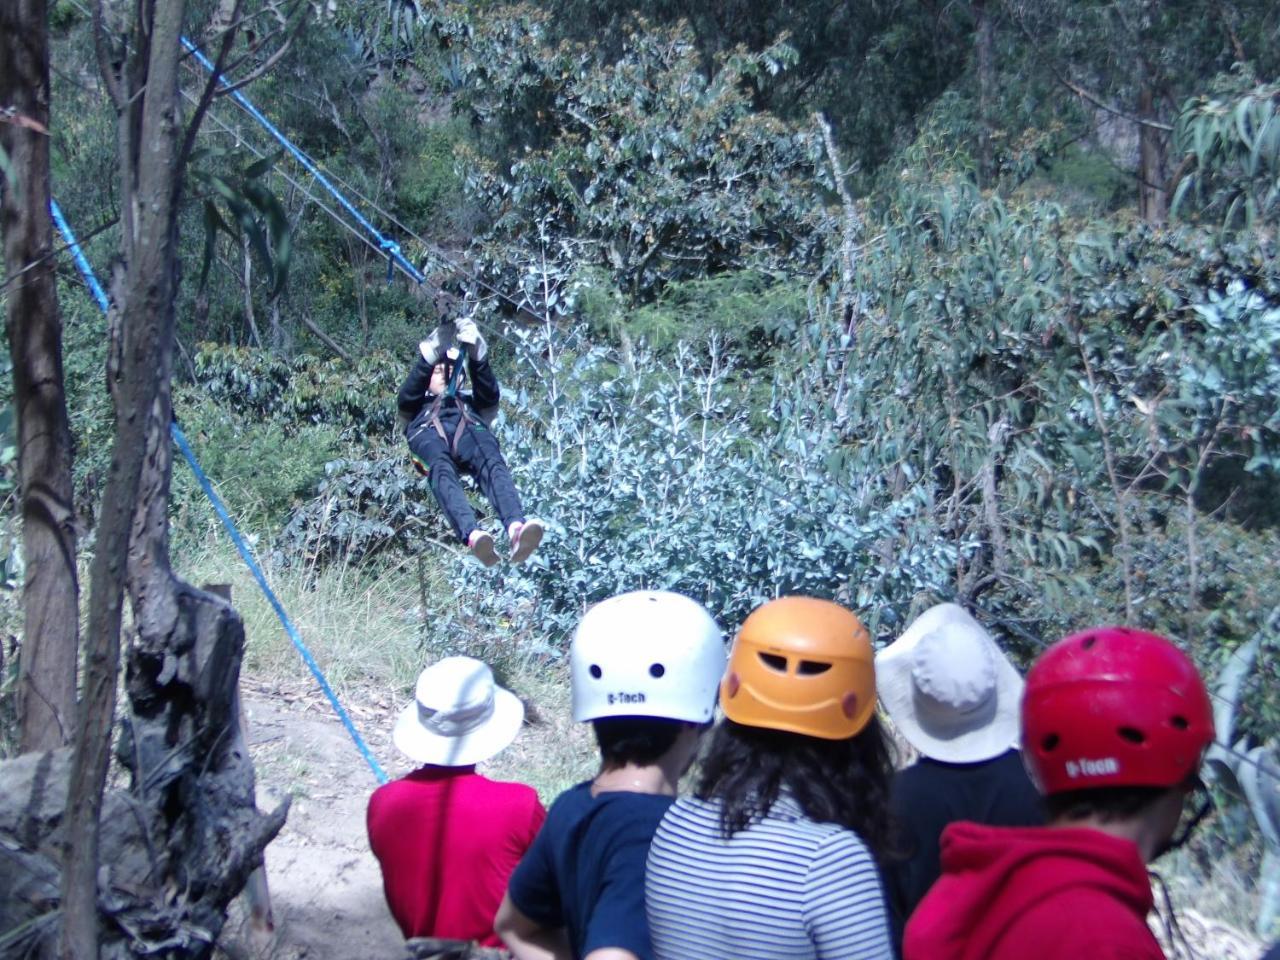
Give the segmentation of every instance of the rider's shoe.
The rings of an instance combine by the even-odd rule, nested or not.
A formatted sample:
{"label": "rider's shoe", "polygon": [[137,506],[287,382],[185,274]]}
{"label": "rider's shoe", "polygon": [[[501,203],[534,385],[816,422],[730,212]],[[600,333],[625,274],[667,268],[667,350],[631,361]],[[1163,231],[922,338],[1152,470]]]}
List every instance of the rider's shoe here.
{"label": "rider's shoe", "polygon": [[498,561],[498,556],[496,552],[493,536],[478,528],[469,535],[467,543],[470,553],[486,567],[493,567]]}
{"label": "rider's shoe", "polygon": [[518,521],[511,524],[508,531],[511,540],[512,550],[511,563],[520,563],[527,559],[536,549],[540,543],[544,530],[542,523],[536,519],[529,519],[522,523]]}

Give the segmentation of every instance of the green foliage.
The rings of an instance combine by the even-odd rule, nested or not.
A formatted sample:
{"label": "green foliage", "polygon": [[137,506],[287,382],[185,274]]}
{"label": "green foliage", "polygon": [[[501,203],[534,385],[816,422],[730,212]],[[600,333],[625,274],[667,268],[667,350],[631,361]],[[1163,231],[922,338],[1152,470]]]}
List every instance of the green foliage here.
{"label": "green foliage", "polygon": [[[243,169],[230,175],[219,171],[235,158],[229,150],[201,147],[192,151],[189,172],[197,190],[203,194],[204,242],[199,281],[201,288],[205,285],[213,259],[218,234],[223,233],[237,243],[247,242],[272,277],[270,297],[279,295],[287,279],[293,244],[292,231],[284,206],[262,180],[284,153],[283,149],[270,156],[249,162]],[[235,227],[230,224],[219,207],[225,207]]]}
{"label": "green foliage", "polygon": [[[284,425],[279,422],[235,415],[208,401],[196,404],[184,404],[181,414],[184,430],[202,467],[216,482],[222,498],[233,505],[237,515],[251,529],[270,529],[284,519],[291,509],[314,496],[326,463],[340,451],[338,428],[325,424]],[[194,512],[203,518],[205,495],[189,470],[175,469],[170,509],[181,518]]]}
{"label": "green foliage", "polygon": [[418,475],[411,466],[404,448],[379,458],[336,459],[324,465],[324,478],[320,483],[315,497],[292,514],[275,542],[273,558],[277,565],[312,569],[335,561],[360,563],[392,548],[407,556],[425,550],[430,542],[451,536],[425,478]]}
{"label": "green foliage", "polygon": [[[484,124],[524,134],[524,150],[509,165],[472,157],[465,187],[493,217],[486,254],[499,286],[511,287],[527,262],[537,275],[579,264],[605,268],[631,305],[649,301],[669,283],[745,267],[794,272],[814,262],[819,251],[815,226],[823,214],[815,176],[822,146],[815,130],[792,127],[753,108],[750,91],[794,63],[794,52],[782,43],[753,54],[739,48],[719,58],[708,72],[688,29],[629,28],[616,61],[603,62],[584,46],[546,44],[544,19],[522,8],[510,16],[456,24],[453,32],[466,37],[465,86],[457,104]],[[539,310],[555,307],[533,290],[533,302]]]}
{"label": "green foliage", "polygon": [[1257,85],[1246,72],[1220,78],[1213,92],[1190,99],[1184,106],[1174,130],[1174,149],[1186,157],[1189,169],[1176,189],[1172,206],[1174,214],[1195,211],[1231,229],[1280,219],[1280,81]]}
{"label": "green foliage", "polygon": [[394,397],[398,384],[392,371],[396,361],[384,354],[363,355],[355,364],[304,355],[286,361],[267,352],[201,343],[194,357],[195,389],[218,407],[249,418],[278,419],[286,430],[312,424],[332,429],[344,438],[363,440],[390,434],[396,422]]}

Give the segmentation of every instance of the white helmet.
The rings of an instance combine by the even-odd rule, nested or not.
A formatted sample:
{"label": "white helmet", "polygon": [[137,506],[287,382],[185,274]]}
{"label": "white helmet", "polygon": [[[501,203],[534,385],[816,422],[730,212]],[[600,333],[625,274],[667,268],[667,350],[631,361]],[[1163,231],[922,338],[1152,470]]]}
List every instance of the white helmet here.
{"label": "white helmet", "polygon": [[637,716],[663,718],[699,723],[710,722],[727,659],[722,631],[708,612],[691,598],[665,591],[635,591],[614,596],[588,609],[576,630],[570,652],[574,719],[580,722],[615,716]]}

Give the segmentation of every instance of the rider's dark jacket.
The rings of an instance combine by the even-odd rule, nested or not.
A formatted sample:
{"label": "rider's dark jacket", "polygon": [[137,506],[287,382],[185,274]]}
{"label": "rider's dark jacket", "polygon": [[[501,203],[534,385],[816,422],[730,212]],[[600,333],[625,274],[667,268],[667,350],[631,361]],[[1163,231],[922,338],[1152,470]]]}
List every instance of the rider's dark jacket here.
{"label": "rider's dark jacket", "polygon": [[[471,390],[459,390],[456,398],[444,398],[441,412],[443,417],[451,413],[458,402],[464,403],[472,414],[489,424],[496,413],[500,397],[499,384],[487,359],[477,360],[469,355],[467,361]],[[400,415],[407,425],[406,432],[413,433],[415,421],[423,414],[429,415],[429,411],[436,398],[428,392],[433,366],[424,358],[420,349],[414,363],[399,391],[397,401]]]}

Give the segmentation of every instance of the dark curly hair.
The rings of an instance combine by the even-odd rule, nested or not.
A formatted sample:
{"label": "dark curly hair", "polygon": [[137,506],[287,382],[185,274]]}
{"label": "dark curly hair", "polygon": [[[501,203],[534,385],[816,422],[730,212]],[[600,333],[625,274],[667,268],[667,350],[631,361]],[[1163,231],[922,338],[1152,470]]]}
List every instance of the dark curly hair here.
{"label": "dark curly hair", "polygon": [[889,791],[893,772],[892,753],[878,719],[873,716],[869,724],[853,738],[831,740],[739,724],[725,718],[714,730],[703,758],[701,773],[695,794],[700,799],[721,801],[721,826],[727,838],[768,814],[784,789],[798,804],[806,817],[816,822],[834,823],[855,831],[881,861],[898,851],[889,806]]}

